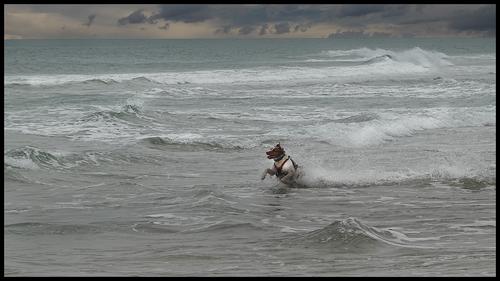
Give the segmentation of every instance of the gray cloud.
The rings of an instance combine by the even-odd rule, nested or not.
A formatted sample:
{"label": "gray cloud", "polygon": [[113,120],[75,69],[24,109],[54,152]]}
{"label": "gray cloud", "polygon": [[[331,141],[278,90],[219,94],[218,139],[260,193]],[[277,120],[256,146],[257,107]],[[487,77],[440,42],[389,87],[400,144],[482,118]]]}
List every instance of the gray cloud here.
{"label": "gray cloud", "polygon": [[496,32],[496,8],[493,4],[492,6],[485,6],[473,11],[462,11],[453,16],[449,24],[450,28],[461,31],[475,31]]}
{"label": "gray cloud", "polygon": [[[215,33],[229,34],[232,29],[237,29],[239,35],[246,35],[251,33],[255,30],[259,30],[258,35],[264,35],[270,33],[269,24],[274,24],[274,34],[281,34],[300,31],[304,32],[318,24],[335,24],[345,27],[363,28],[369,24],[389,24],[394,25],[417,24],[432,24],[436,22],[449,21],[450,28],[457,30],[466,30],[475,31],[492,30],[496,23],[495,5],[484,6],[478,9],[479,5],[467,5],[463,6],[451,5],[429,5],[373,4],[321,5],[221,5],[194,4],[188,5],[177,4],[173,5],[161,5],[158,12],[147,18],[137,11],[130,15],[130,19],[134,14],[140,22],[155,22],[159,20],[173,22],[196,23],[208,21],[212,21],[220,25]],[[459,10],[461,15],[467,16],[455,16]]]}
{"label": "gray cloud", "polygon": [[291,27],[289,23],[285,22],[286,23],[282,23],[276,24],[274,25],[275,29],[275,34],[279,34],[288,33],[290,32],[290,27]]}
{"label": "gray cloud", "polygon": [[89,15],[88,18],[88,22],[82,24],[82,25],[86,25],[86,26],[90,27],[90,26],[93,22],[96,16],[96,14],[91,14],[93,15]]}
{"label": "gray cloud", "polygon": [[179,21],[187,23],[192,23],[201,22],[205,21],[214,17],[214,14],[212,12],[213,8],[212,5],[199,5],[193,4],[189,5],[175,4],[169,5],[162,5],[158,13],[150,17],[151,20],[156,20],[161,19],[167,21]]}
{"label": "gray cloud", "polygon": [[[198,24],[195,28],[205,31],[208,26],[213,28],[210,32],[221,35],[249,36],[280,35],[300,32],[307,36],[312,35],[322,37],[336,30],[357,32],[361,30],[366,30],[390,33],[395,36],[410,35],[420,36],[433,35],[455,35],[496,36],[496,4],[470,4],[466,5],[450,4],[315,4],[215,4],[109,5],[21,5],[7,4],[3,15],[11,21],[5,21],[5,33],[32,36],[41,36],[40,31],[34,32],[37,22],[59,22],[57,28],[60,32],[62,24],[67,26],[64,36],[76,35],[71,23],[91,27],[98,32],[104,30],[113,36],[110,25],[119,28],[118,35],[126,31],[127,25],[148,24],[154,25],[154,29],[146,28],[147,32],[160,29],[172,29],[172,35],[179,31],[173,23]],[[47,29],[42,32],[56,36],[63,33],[53,32]],[[187,31],[192,28],[183,26]],[[96,23],[97,13],[100,17]],[[44,14],[38,18],[36,14]],[[22,24],[30,21],[30,25]],[[314,32],[308,33],[312,28]]]}
{"label": "gray cloud", "polygon": [[310,27],[311,29],[311,24],[307,24],[301,25],[299,24],[295,26],[294,31],[295,32],[301,31],[302,32],[306,32]]}
{"label": "gray cloud", "polygon": [[267,24],[271,23],[280,22],[275,24],[276,34],[281,34],[290,32],[290,27],[288,23],[283,23],[283,21],[296,21],[304,22],[299,29],[303,32],[312,26],[309,22],[323,12],[315,5],[209,5],[200,5],[196,4],[188,5],[177,4],[173,5],[161,5],[158,12],[149,17],[145,17],[142,10],[138,10],[126,17],[118,20],[120,25],[139,23],[156,23],[159,19],[168,22],[173,22],[196,23],[208,21],[213,21],[218,23],[222,26],[217,28],[215,33],[229,33],[231,29],[238,29],[240,35],[245,35],[250,33],[260,27],[259,35],[263,35],[269,32]]}
{"label": "gray cloud", "polygon": [[245,26],[239,29],[239,34],[242,35],[247,35],[254,31],[255,29],[255,27],[249,26]]}
{"label": "gray cloud", "polygon": [[129,15],[129,16],[121,18],[118,20],[118,24],[120,25],[133,24],[137,24],[151,22],[145,14],[143,14],[143,10],[138,10],[133,12]]}
{"label": "gray cloud", "polygon": [[383,12],[385,8],[385,5],[377,4],[361,4],[357,5],[345,5],[340,8],[336,14],[339,17],[359,17],[364,16],[375,13]]}

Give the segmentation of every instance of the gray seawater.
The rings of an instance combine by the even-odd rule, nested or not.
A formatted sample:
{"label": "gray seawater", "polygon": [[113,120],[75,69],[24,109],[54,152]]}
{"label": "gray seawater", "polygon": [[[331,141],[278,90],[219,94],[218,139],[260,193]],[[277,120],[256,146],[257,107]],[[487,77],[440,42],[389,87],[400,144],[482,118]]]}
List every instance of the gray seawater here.
{"label": "gray seawater", "polygon": [[[495,39],[406,39],[198,40],[4,40],[4,271],[6,276],[465,276],[496,276],[496,62]],[[279,142],[305,172],[301,189],[280,185],[275,178],[259,179],[263,170],[272,165],[264,153]]]}

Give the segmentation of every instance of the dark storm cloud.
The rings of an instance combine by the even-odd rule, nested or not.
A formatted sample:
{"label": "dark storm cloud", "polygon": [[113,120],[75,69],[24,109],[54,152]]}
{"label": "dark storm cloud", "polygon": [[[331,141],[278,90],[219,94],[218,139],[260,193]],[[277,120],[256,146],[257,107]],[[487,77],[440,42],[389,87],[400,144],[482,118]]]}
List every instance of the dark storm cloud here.
{"label": "dark storm cloud", "polygon": [[385,5],[377,4],[361,4],[357,5],[345,5],[340,8],[336,14],[339,17],[359,17],[367,15],[384,11]]}
{"label": "dark storm cloud", "polygon": [[93,22],[96,16],[96,14],[91,14],[93,15],[89,15],[88,18],[88,22],[82,24],[87,26],[90,27],[90,26]]}
{"label": "dark storm cloud", "polygon": [[255,12],[259,12],[262,15],[259,17],[249,17],[245,19],[250,22],[254,20],[256,23],[285,21],[292,22],[302,22],[307,21],[307,22],[322,18],[324,17],[322,15],[325,11],[321,9],[320,5],[266,5],[260,9],[260,11],[255,10]]}
{"label": "dark storm cloud", "polygon": [[306,32],[307,30],[307,29],[311,28],[311,24],[301,25],[299,24],[295,26],[294,31],[295,32],[301,31],[302,32]]}
{"label": "dark storm cloud", "polygon": [[133,24],[137,24],[149,22],[151,23],[151,21],[149,21],[147,16],[143,13],[143,10],[139,10],[132,12],[129,16],[121,18],[118,20],[118,24],[120,25]]}
{"label": "dark storm cloud", "polygon": [[402,21],[412,18],[418,18],[422,17],[415,5],[373,4],[359,4],[357,5],[343,5],[325,16],[326,20],[331,23],[336,23],[345,27],[363,28],[371,24],[386,24],[397,25]]}
{"label": "dark storm cloud", "polygon": [[281,23],[277,24],[274,25],[275,29],[275,34],[279,34],[288,33],[290,32],[290,24],[286,22],[285,23]]}
{"label": "dark storm cloud", "polygon": [[295,21],[311,17],[310,13],[311,9],[302,7],[299,5],[193,5],[183,5],[177,4],[175,5],[162,5],[159,12],[151,17],[153,19],[160,19],[167,21],[190,23],[201,22],[209,20],[215,20],[229,24],[238,27],[243,27],[251,25],[259,25],[273,21]]}
{"label": "dark storm cloud", "polygon": [[191,23],[202,22],[212,18],[215,16],[212,5],[198,5],[194,4],[190,5],[175,4],[171,5],[162,5],[159,12],[151,17],[150,19],[155,20],[162,19],[166,21],[179,21],[187,23]]}
{"label": "dark storm cloud", "polygon": [[450,28],[461,31],[496,31],[496,8],[493,4],[492,6],[488,6],[482,7],[476,10],[470,11],[463,11],[453,16],[449,24]]}
{"label": "dark storm cloud", "polygon": [[[158,12],[149,17],[145,16],[142,10],[138,10],[125,17],[118,20],[119,25],[139,23],[156,23],[159,19],[168,22],[199,23],[211,20],[223,25],[222,27],[217,29],[214,33],[229,33],[231,29],[238,29],[240,34],[248,34],[260,27],[260,35],[268,33],[267,26],[268,22],[299,21],[309,22],[318,16],[322,12],[316,7],[300,5],[198,5],[194,4],[190,5],[174,4],[176,5],[161,5]],[[287,23],[278,23],[275,27],[278,34],[290,32],[290,27],[287,28]],[[299,28],[303,32],[309,28],[310,24],[304,24]]]}
{"label": "dark storm cloud", "polygon": [[[261,28],[266,24],[274,23],[277,34],[290,33],[292,29],[286,25],[291,23],[301,26],[293,30],[304,32],[311,28],[313,24],[339,22],[342,18],[359,17],[375,14],[382,16],[395,16],[407,9],[407,5],[216,5],[196,4],[188,5],[176,4],[174,5],[161,5],[159,11],[148,18],[142,12],[142,10],[137,10],[127,17],[119,20],[119,24],[138,23],[143,23],[147,22],[154,23],[159,20],[170,22],[196,23],[203,22],[210,20],[217,22],[225,26],[230,26],[237,29],[246,34],[251,25],[254,29],[261,27],[259,34],[262,35],[268,33],[267,28]],[[219,28],[215,33],[228,33]],[[364,24],[361,21],[359,25]]]}
{"label": "dark storm cloud", "polygon": [[[301,4],[174,4],[88,5],[69,4],[65,5],[52,5],[6,4],[4,8],[5,23],[4,38],[67,38],[90,36],[89,29],[102,37],[133,37],[138,36],[153,37],[187,37],[210,36],[210,32],[224,36],[265,36],[269,35],[277,37],[288,34],[293,37],[324,37],[331,33],[354,32],[364,31],[370,34],[381,32],[397,37],[406,36],[496,36],[496,4]],[[129,29],[128,25],[139,25],[146,31],[138,35],[136,27]],[[170,31],[159,35],[158,30]],[[154,25],[154,28],[147,28],[146,25]],[[363,33],[358,36],[367,36]]]}
{"label": "dark storm cloud", "polygon": [[255,30],[255,27],[250,26],[246,26],[239,29],[239,34],[241,35],[245,35],[249,34]]}
{"label": "dark storm cloud", "polygon": [[404,25],[424,25],[446,23],[452,30],[463,31],[495,31],[496,17],[495,5],[482,6],[478,5],[423,5],[379,4],[310,5],[238,5],[216,4],[174,4],[172,5],[160,5],[158,10],[148,17],[144,14],[143,10],[137,10],[128,16],[117,20],[120,25],[143,23],[155,24],[159,21],[167,22],[199,23],[210,21],[217,26],[215,32],[217,34],[230,34],[232,30],[237,30],[239,35],[247,35],[255,31],[260,35],[272,33],[281,34],[300,31],[305,32],[316,24],[334,24],[341,27],[345,30],[353,29],[361,29],[371,24],[382,25],[390,25],[404,29]]}

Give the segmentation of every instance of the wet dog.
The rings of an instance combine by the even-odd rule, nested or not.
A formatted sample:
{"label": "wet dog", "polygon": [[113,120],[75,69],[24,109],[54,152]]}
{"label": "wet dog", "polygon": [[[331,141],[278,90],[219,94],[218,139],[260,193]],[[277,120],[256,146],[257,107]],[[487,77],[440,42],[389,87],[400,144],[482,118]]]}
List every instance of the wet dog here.
{"label": "wet dog", "polygon": [[268,159],[273,159],[274,161],[273,167],[265,169],[261,177],[261,180],[264,180],[267,175],[275,176],[283,183],[290,186],[294,186],[297,185],[297,180],[303,175],[298,165],[293,161],[291,157],[286,154],[284,149],[281,146],[279,142],[274,148],[266,152]]}

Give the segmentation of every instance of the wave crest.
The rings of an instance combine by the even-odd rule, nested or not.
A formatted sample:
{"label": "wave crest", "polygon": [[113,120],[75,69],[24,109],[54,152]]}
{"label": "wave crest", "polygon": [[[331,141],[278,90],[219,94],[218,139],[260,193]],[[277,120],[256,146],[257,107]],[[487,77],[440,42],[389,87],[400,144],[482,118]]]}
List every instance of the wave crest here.
{"label": "wave crest", "polygon": [[381,229],[367,225],[356,218],[350,217],[343,220],[338,220],[322,228],[303,234],[296,238],[292,239],[286,243],[291,243],[306,246],[312,246],[325,248],[335,251],[349,251],[373,249],[379,247],[389,246],[406,247],[419,247],[409,243],[410,241],[405,239],[407,235],[388,229]]}
{"label": "wave crest", "polygon": [[419,47],[398,51],[393,51],[379,48],[375,49],[365,48],[361,48],[348,50],[333,50],[320,52],[320,55],[325,55],[331,58],[337,58],[343,61],[349,60],[347,61],[359,62],[363,64],[370,64],[386,62],[397,64],[398,63],[406,63],[426,67],[437,67],[451,65],[453,64],[448,60],[449,56],[441,52],[430,50],[426,50]]}
{"label": "wave crest", "polygon": [[304,175],[299,182],[302,186],[319,188],[328,187],[363,187],[382,186],[399,185],[403,183],[407,185],[438,182],[445,183],[449,185],[472,190],[480,190],[489,186],[496,186],[496,182],[495,167],[489,167],[478,166],[478,168],[473,169],[466,167],[459,163],[443,165],[436,164],[424,167],[419,170],[402,169],[397,171],[388,171],[356,169],[348,170],[331,169],[321,166],[319,167],[305,163],[302,167]]}
{"label": "wave crest", "polygon": [[392,74],[396,75],[400,74],[404,75],[427,72],[430,68],[434,68],[451,65],[446,54],[439,52],[416,47],[408,50],[396,51],[364,48],[348,50],[334,50],[323,52],[319,55],[331,57],[333,62],[350,62],[352,63],[338,65],[334,67],[300,67],[296,66],[290,67],[283,66],[269,67],[262,66],[253,68],[235,69],[221,69],[175,72],[151,73],[117,73],[94,75],[90,74],[82,75],[5,76],[5,85],[12,86],[26,85],[31,86],[54,86],[83,83],[96,83],[109,85],[117,83],[148,85],[164,84],[168,85],[191,84],[219,84],[275,82],[280,81],[289,82],[299,80],[333,79],[352,80],[356,76],[355,80],[367,78],[372,79],[377,77],[382,79],[388,75]]}
{"label": "wave crest", "polygon": [[[105,152],[94,152],[72,153],[53,151],[49,151],[30,146],[26,146],[9,150],[4,153],[4,170],[17,169],[26,169],[30,170],[37,169],[69,169],[87,166],[98,166],[104,163],[115,163],[119,162],[128,163],[135,163],[139,162],[148,163],[156,163],[157,160],[150,156],[144,157],[139,157],[125,153],[125,154],[115,152],[117,151]],[[26,180],[23,178],[19,178],[18,174],[9,172],[9,177],[14,180]]]}
{"label": "wave crest", "polygon": [[110,120],[115,120],[117,119],[126,120],[131,117],[143,117],[142,110],[143,106],[143,102],[139,101],[132,100],[128,100],[124,105],[110,109],[104,109],[91,113],[80,118],[79,121],[88,122],[93,122],[103,120],[107,121]]}
{"label": "wave crest", "polygon": [[60,158],[46,151],[30,146],[26,146],[26,147],[14,149],[8,151],[4,153],[4,159],[5,165],[12,167],[18,168],[29,169],[37,169],[41,167],[60,167],[64,166]]}
{"label": "wave crest", "polygon": [[475,108],[435,108],[429,109],[424,112],[412,113],[405,113],[383,112],[376,114],[362,114],[338,120],[333,120],[324,124],[311,126],[306,128],[308,135],[330,143],[344,146],[361,147],[376,145],[393,140],[399,137],[411,136],[420,131],[432,129],[464,127],[469,126],[491,126],[495,119],[496,106],[484,106]]}
{"label": "wave crest", "polygon": [[242,145],[236,144],[232,144],[228,141],[206,140],[206,138],[200,135],[196,134],[187,133],[185,134],[173,134],[162,136],[158,136],[142,137],[139,141],[145,144],[149,147],[155,149],[176,149],[186,151],[198,151],[202,150],[215,151],[240,150],[246,148]]}

